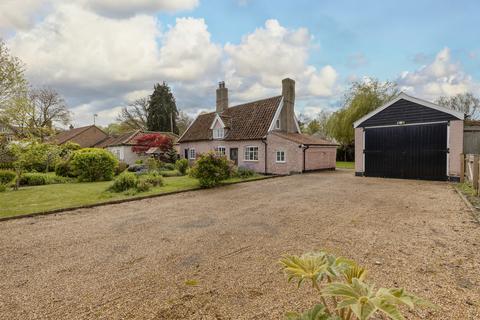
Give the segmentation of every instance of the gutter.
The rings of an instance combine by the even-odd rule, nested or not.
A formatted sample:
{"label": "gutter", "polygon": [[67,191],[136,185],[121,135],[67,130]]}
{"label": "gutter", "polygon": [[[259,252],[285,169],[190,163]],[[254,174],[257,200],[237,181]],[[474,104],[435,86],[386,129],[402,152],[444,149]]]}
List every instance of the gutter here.
{"label": "gutter", "polygon": [[310,148],[310,145],[303,144],[298,146],[300,147],[298,148],[302,148],[303,154],[303,168],[302,173],[305,173],[306,171],[306,150]]}
{"label": "gutter", "polygon": [[265,136],[261,138],[262,143],[265,145],[264,152],[264,168],[265,168],[264,173],[265,175],[269,174],[266,172],[268,171],[267,168],[267,148],[268,144],[266,140],[266,136]]}

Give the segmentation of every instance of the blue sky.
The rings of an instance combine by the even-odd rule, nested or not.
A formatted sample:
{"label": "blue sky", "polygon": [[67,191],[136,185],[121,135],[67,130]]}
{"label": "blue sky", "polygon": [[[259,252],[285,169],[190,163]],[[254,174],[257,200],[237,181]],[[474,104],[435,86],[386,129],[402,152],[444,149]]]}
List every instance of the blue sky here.
{"label": "blue sky", "polygon": [[313,117],[321,110],[333,111],[341,105],[343,92],[350,82],[368,77],[395,81],[408,93],[430,100],[467,91],[480,95],[480,34],[478,25],[479,1],[281,1],[235,0],[226,1],[178,0],[113,1],[103,0],[26,0],[20,3],[11,0],[0,4],[0,30],[13,52],[27,64],[27,77],[33,86],[53,86],[65,96],[74,114],[76,126],[89,123],[92,113],[98,113],[101,124],[113,121],[121,107],[135,99],[149,94],[154,82],[167,81],[173,88],[179,108],[192,115],[213,108],[214,91],[217,81],[226,80],[233,104],[278,94],[282,77],[289,76],[297,81],[297,112]]}

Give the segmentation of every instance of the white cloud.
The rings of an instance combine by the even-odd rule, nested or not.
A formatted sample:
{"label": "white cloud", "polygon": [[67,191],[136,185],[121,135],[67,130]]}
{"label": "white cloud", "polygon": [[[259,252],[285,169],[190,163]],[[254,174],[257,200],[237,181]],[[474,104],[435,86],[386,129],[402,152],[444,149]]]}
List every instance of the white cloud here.
{"label": "white cloud", "polygon": [[172,12],[186,10],[190,10],[196,7],[200,1],[196,0],[134,0],[136,1],[128,0],[78,0],[84,3],[89,8],[90,8],[96,12],[107,16],[120,17],[129,17],[140,13],[147,14],[151,14],[162,11],[167,12]]}
{"label": "white cloud", "polygon": [[215,99],[215,90],[218,80],[225,80],[230,90],[232,103],[246,101],[281,94],[281,78],[292,77],[297,81],[297,96],[299,100],[330,97],[336,91],[337,71],[329,65],[318,68],[308,64],[309,51],[312,46],[312,37],[306,29],[290,30],[282,26],[275,20],[267,20],[264,26],[245,36],[239,44],[228,44],[224,47],[213,42],[204,19],[178,18],[173,26],[163,29],[155,16],[140,14],[127,18],[114,18],[102,15],[78,4],[59,4],[42,20],[28,30],[20,30],[7,42],[13,53],[25,62],[29,81],[36,86],[48,85],[55,88],[64,96],[74,112],[76,120],[81,123],[91,123],[93,113],[99,114],[98,122],[104,124],[114,120],[119,107],[152,92],[154,83],[165,81],[170,84],[177,99],[177,106],[190,114],[213,107]]}
{"label": "white cloud", "polygon": [[163,37],[163,45],[160,51],[160,62],[159,67],[163,75],[172,80],[191,81],[201,79],[203,75],[219,72],[222,53],[221,46],[211,43],[210,34],[203,19],[185,18],[176,19],[176,25],[169,30]]}
{"label": "white cloud", "polygon": [[480,93],[480,85],[468,74],[464,71],[460,63],[452,61],[451,53],[450,49],[446,47],[439,52],[431,63],[423,66],[417,70],[412,72],[408,71],[404,71],[397,80],[399,84],[403,89],[412,93],[434,101],[437,97],[446,95],[448,96],[471,91],[477,94]]}
{"label": "white cloud", "polygon": [[318,70],[313,66],[308,64],[309,51],[312,46],[312,37],[306,28],[301,28],[294,30],[290,30],[280,25],[278,21],[274,19],[265,21],[265,26],[243,37],[240,44],[225,44],[225,51],[228,56],[226,65],[227,73],[227,84],[238,92],[237,96],[241,98],[248,97],[260,97],[269,92],[279,94],[280,80],[286,77],[291,77],[297,81],[298,97],[313,96],[329,96],[333,94],[337,77],[337,73],[334,68],[328,65]]}
{"label": "white cloud", "polygon": [[39,14],[43,12],[46,6],[46,1],[38,0],[24,0],[20,1],[16,0],[2,0],[0,3],[0,29],[6,29],[15,28],[24,29],[30,27],[36,14]]}
{"label": "white cloud", "polygon": [[32,26],[35,20],[39,20],[45,16],[55,11],[58,6],[62,6],[66,4],[73,4],[88,10],[108,17],[121,19],[135,16],[141,14],[154,15],[159,12],[174,12],[187,10],[191,10],[198,6],[200,0],[72,0],[68,1],[58,0],[2,0],[0,3],[0,30],[22,29],[26,29]]}

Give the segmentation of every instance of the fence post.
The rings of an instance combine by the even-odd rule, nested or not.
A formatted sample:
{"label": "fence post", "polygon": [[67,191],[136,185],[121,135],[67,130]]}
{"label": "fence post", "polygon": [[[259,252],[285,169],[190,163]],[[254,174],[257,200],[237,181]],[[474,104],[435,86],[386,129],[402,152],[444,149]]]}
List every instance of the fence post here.
{"label": "fence post", "polygon": [[462,152],[462,154],[460,154],[460,162],[461,166],[460,175],[460,183],[462,183],[464,182],[465,170],[465,156]]}
{"label": "fence post", "polygon": [[479,187],[479,168],[480,170],[479,163],[479,155],[474,155],[473,158],[473,162],[472,167],[473,171],[472,176],[472,183],[474,190],[478,191]]}
{"label": "fence post", "polygon": [[465,155],[462,153],[460,153],[460,183],[463,183],[465,180]]}

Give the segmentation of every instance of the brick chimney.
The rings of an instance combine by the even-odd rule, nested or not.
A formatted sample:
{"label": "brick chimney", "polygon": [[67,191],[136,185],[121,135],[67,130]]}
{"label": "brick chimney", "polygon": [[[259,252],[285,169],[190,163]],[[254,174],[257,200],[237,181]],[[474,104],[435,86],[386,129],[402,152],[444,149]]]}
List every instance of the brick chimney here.
{"label": "brick chimney", "polygon": [[281,121],[282,129],[288,133],[297,132],[297,128],[295,122],[294,104],[295,102],[295,81],[289,78],[282,79],[282,81],[283,111],[282,109]]}
{"label": "brick chimney", "polygon": [[228,108],[228,88],[225,87],[225,83],[226,82],[223,81],[219,82],[219,86],[216,90],[216,110],[217,114],[222,112]]}

